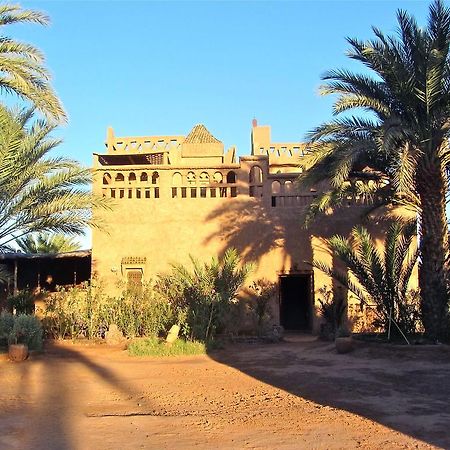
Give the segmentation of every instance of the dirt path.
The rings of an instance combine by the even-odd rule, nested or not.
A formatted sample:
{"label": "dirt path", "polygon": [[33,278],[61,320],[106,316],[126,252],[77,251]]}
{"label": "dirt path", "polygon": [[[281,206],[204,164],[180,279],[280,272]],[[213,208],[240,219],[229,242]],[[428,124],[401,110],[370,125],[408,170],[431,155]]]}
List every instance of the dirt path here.
{"label": "dirt path", "polygon": [[450,448],[450,348],[445,346],[431,348],[399,348],[361,345],[350,355],[336,355],[332,345],[307,338],[290,337],[285,343],[269,345],[236,345],[208,356],[157,359],[128,357],[125,352],[100,346],[62,344],[49,346],[43,354],[33,356],[28,362],[16,364],[0,360],[1,380],[0,403],[0,449],[113,449],[242,448],[313,449]]}

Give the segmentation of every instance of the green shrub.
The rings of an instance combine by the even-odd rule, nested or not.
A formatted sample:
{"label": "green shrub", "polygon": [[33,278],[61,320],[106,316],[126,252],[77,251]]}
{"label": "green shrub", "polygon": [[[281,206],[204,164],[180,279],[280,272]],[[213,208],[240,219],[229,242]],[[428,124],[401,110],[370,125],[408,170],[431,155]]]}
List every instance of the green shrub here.
{"label": "green shrub", "polygon": [[324,321],[320,330],[321,337],[328,339],[334,339],[337,335],[338,330],[341,330],[345,328],[346,309],[347,303],[341,288],[339,288],[334,292],[325,286],[324,286],[318,290],[320,297],[318,297],[319,307],[319,312]]}
{"label": "green shrub", "polygon": [[249,303],[249,308],[255,319],[256,323],[256,330],[258,334],[263,334],[267,331],[267,327],[272,315],[271,307],[270,303],[276,294],[276,284],[265,279],[259,279],[250,286],[251,291],[253,291],[253,297]]}
{"label": "green shrub", "polygon": [[157,336],[173,324],[173,309],[167,301],[154,295],[151,283],[144,284],[141,290],[124,290],[120,296],[116,297],[105,296],[101,283],[94,282],[91,286],[76,287],[67,289],[62,288],[57,292],[50,295],[47,300],[44,322],[47,335],[57,339],[86,337],[90,339],[103,337],[110,324],[114,323],[127,339],[139,336]]}
{"label": "green shrub", "polygon": [[30,290],[26,289],[20,291],[15,295],[8,296],[7,301],[8,307],[11,311],[15,311],[16,314],[33,314],[35,309],[34,305],[35,297],[33,293]]}
{"label": "green shrub", "polygon": [[155,286],[157,293],[173,307],[174,318],[180,326],[180,334],[187,339],[207,342],[214,338],[216,333],[226,331],[231,310],[238,301],[237,294],[252,268],[250,264],[240,265],[240,259],[236,249],[228,249],[221,258],[213,258],[210,263],[201,263],[191,257],[192,265],[192,270],[182,265],[172,265],[172,273],[160,275]]}
{"label": "green shrub", "polygon": [[206,354],[206,346],[204,343],[193,341],[187,341],[180,339],[176,340],[173,344],[169,345],[165,343],[166,342],[155,337],[150,337],[152,338],[139,339],[132,342],[128,347],[128,353],[132,356],[168,356],[191,355]]}
{"label": "green shrub", "polygon": [[39,350],[42,348],[43,338],[43,330],[41,322],[35,315],[24,315],[15,316],[14,326],[10,334],[10,343],[22,343],[27,344],[30,350]]}
{"label": "green shrub", "polygon": [[2,311],[0,314],[0,345],[5,346],[8,344],[9,335],[13,329],[14,325],[14,316],[13,314],[6,311]]}
{"label": "green shrub", "polygon": [[14,315],[4,311],[0,315],[0,340],[2,345],[11,344],[23,343],[28,345],[29,349],[34,350],[39,350],[42,348],[43,338],[43,330],[41,322],[35,315],[27,315],[23,314],[19,315]]}

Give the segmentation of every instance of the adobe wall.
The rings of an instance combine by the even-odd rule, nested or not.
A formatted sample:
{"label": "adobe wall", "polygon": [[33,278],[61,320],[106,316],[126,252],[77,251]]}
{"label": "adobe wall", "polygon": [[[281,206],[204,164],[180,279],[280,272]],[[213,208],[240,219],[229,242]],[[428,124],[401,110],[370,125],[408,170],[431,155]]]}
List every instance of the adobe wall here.
{"label": "adobe wall", "polygon": [[[211,151],[206,151],[203,163],[189,167],[180,157],[174,165],[169,165],[170,158],[163,158],[166,164],[152,165],[102,165],[101,155],[95,155],[94,191],[109,198],[112,203],[112,211],[96,211],[94,219],[102,225],[103,229],[93,229],[93,272],[100,277],[109,293],[114,294],[120,290],[117,284],[126,280],[126,271],[132,269],[142,269],[144,280],[155,279],[158,273],[169,271],[171,263],[190,264],[189,254],[201,261],[207,261],[231,247],[236,248],[245,262],[254,262],[255,269],[247,283],[263,278],[276,283],[281,275],[290,274],[313,273],[314,300],[320,287],[332,285],[332,281],[320,271],[311,268],[308,263],[315,259],[331,262],[331,258],[321,240],[335,234],[347,235],[352,227],[359,222],[362,211],[360,207],[349,207],[337,215],[322,218],[309,230],[302,230],[300,216],[315,194],[311,192],[296,192],[294,182],[299,173],[294,173],[278,158],[278,173],[273,173],[272,155],[262,154],[241,157],[238,163],[210,163],[211,153],[217,159],[217,141]],[[279,321],[279,307],[276,298],[272,307],[275,324]],[[319,321],[315,315],[312,328],[317,332]],[[198,152],[198,160],[202,162],[200,145]],[[192,159],[192,151],[187,157]]]}

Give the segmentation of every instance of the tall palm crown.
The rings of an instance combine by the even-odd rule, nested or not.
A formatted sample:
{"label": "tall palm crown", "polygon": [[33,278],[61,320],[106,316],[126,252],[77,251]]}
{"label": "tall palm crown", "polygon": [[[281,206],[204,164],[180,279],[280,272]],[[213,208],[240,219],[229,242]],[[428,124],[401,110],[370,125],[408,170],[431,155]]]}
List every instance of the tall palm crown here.
{"label": "tall palm crown", "polygon": [[80,249],[80,245],[71,237],[66,236],[62,234],[53,234],[40,232],[40,233],[27,235],[17,240],[16,243],[18,245],[19,249],[26,253],[56,253],[76,251]]}
{"label": "tall palm crown", "polygon": [[17,5],[0,5],[0,90],[17,95],[24,100],[29,102],[44,114],[47,118],[57,122],[65,121],[66,116],[61,103],[49,83],[51,77],[44,65],[44,58],[41,52],[34,46],[14,40],[2,34],[6,25],[21,23],[35,23],[43,25],[48,24],[49,20],[47,16],[37,11],[23,9]]}
{"label": "tall palm crown", "polygon": [[[334,109],[334,114],[348,113],[328,123],[323,124],[310,133],[311,149],[305,173],[300,182],[307,185],[323,180],[329,180],[330,190],[313,206],[319,210],[345,199],[352,177],[366,174],[376,181],[371,188],[361,183],[368,194],[378,193],[389,194],[394,201],[413,205],[419,214],[421,235],[420,240],[421,261],[419,275],[424,324],[427,334],[437,340],[444,332],[448,298],[448,270],[446,259],[448,244],[448,230],[445,211],[450,155],[448,144],[450,125],[450,71],[449,56],[450,34],[450,10],[439,0],[430,5],[427,28],[420,28],[413,17],[400,10],[397,15],[399,26],[398,37],[386,36],[378,28],[372,28],[376,39],[365,42],[355,39],[348,39],[350,46],[349,57],[364,64],[373,75],[355,74],[346,70],[332,70],[322,78],[327,82],[322,88],[322,94],[338,94]],[[360,116],[349,116],[348,111],[363,108],[368,114]],[[372,170],[361,172],[369,166]]]}
{"label": "tall palm crown", "polygon": [[10,244],[17,239],[34,232],[44,231],[57,233],[82,234],[85,228],[91,221],[91,208],[97,206],[105,206],[104,202],[92,195],[88,189],[91,178],[90,170],[80,167],[76,162],[60,157],[52,157],[47,154],[59,144],[60,140],[49,137],[55,127],[42,120],[33,120],[33,110],[11,111],[0,105],[0,251],[11,250]]}

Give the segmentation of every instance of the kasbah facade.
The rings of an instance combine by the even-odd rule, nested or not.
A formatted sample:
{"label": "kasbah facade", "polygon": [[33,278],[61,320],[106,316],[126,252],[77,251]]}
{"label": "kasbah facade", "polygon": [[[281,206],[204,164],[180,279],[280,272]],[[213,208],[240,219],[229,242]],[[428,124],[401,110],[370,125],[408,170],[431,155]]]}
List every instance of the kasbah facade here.
{"label": "kasbah facade", "polygon": [[333,262],[322,240],[334,234],[347,235],[353,226],[360,221],[361,207],[350,206],[336,214],[319,218],[310,229],[302,229],[300,216],[318,192],[298,192],[295,185],[305,147],[302,143],[271,143],[271,126],[259,126],[254,119],[251,132],[251,155],[237,157],[234,146],[224,152],[224,145],[201,124],[197,125],[185,136],[116,137],[111,127],[107,130],[106,153],[94,153],[94,192],[111,199],[112,210],[96,210],[94,218],[103,226],[93,230],[92,273],[99,278],[111,294],[118,290],[120,283],[154,280],[158,273],[170,271],[172,262],[190,265],[189,254],[201,261],[208,261],[231,247],[236,248],[245,262],[254,262],[255,267],[248,284],[261,278],[278,284],[278,293],[271,306],[274,326],[280,324],[286,329],[317,332],[320,325],[318,310],[318,290],[325,286],[332,287],[332,280],[309,264],[314,259]]}

